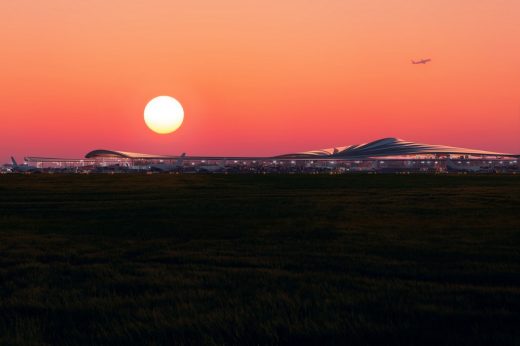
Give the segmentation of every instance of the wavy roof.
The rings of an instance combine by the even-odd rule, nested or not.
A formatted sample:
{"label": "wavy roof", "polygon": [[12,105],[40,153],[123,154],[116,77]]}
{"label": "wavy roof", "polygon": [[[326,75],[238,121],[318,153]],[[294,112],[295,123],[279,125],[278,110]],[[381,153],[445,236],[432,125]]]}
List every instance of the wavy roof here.
{"label": "wavy roof", "polygon": [[156,158],[161,159],[167,159],[171,156],[160,155],[146,154],[131,152],[122,151],[108,150],[101,149],[99,150],[94,150],[86,154],[85,158],[108,157],[120,158],[141,159],[152,159]]}
{"label": "wavy roof", "polygon": [[[434,145],[411,142],[396,138],[385,138],[378,140],[363,144],[308,151],[275,156],[277,158],[293,158],[297,159],[316,158],[327,158],[348,159],[374,157],[381,157],[411,155],[426,154],[450,154],[473,155],[506,156],[519,156],[511,154],[440,145]],[[111,158],[146,159],[169,159],[178,158],[178,156],[157,155],[111,150],[95,150],[86,154],[84,158]],[[194,158],[211,158],[209,157],[191,157]],[[233,157],[225,157],[229,160]],[[251,159],[249,158],[239,158],[242,159]]]}
{"label": "wavy roof", "polygon": [[342,158],[370,157],[387,156],[415,155],[420,154],[452,154],[475,155],[508,156],[515,156],[511,154],[455,147],[440,145],[434,145],[411,142],[396,138],[386,138],[363,144],[309,151],[279,156],[282,157],[328,157],[341,159]]}

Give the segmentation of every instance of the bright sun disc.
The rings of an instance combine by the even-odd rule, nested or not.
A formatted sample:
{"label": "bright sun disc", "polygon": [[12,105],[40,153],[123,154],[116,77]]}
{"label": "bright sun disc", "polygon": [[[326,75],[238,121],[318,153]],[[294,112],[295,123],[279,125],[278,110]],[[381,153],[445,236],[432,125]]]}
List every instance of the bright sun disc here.
{"label": "bright sun disc", "polygon": [[184,111],[180,103],[175,99],[169,96],[158,96],[149,101],[144,110],[144,119],[147,126],[153,131],[160,134],[166,134],[176,131],[181,125],[184,118]]}

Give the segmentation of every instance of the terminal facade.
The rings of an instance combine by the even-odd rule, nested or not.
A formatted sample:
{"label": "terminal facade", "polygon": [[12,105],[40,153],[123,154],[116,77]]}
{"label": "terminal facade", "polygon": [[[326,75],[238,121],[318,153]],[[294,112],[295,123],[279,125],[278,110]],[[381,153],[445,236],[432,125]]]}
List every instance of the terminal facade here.
{"label": "terminal facade", "polygon": [[369,143],[286,154],[269,157],[197,156],[180,155],[176,156],[146,154],[102,149],[90,151],[82,159],[71,159],[36,157],[25,157],[27,164],[43,172],[72,172],[85,173],[96,172],[117,173],[122,172],[219,173],[318,173],[326,172],[335,173],[363,172],[382,173],[434,173],[453,172],[512,173],[519,172],[518,155],[440,145],[433,145],[410,142],[395,138],[383,138]]}

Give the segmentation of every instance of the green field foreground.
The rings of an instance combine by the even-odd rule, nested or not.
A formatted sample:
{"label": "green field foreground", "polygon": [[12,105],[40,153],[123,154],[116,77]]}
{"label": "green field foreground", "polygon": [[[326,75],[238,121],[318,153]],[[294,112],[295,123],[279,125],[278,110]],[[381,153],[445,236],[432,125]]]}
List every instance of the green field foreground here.
{"label": "green field foreground", "polygon": [[47,344],[51,345],[160,344],[248,345],[253,344],[520,345],[520,176],[424,175],[123,175],[13,175],[0,175],[0,345]]}

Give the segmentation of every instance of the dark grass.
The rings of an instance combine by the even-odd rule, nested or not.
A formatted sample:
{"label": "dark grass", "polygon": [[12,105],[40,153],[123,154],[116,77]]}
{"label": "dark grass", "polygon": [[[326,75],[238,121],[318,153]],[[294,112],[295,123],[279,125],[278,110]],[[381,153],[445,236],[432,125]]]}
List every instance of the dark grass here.
{"label": "dark grass", "polygon": [[356,175],[341,176],[225,175],[0,175],[0,344],[347,344],[404,344],[511,345],[520,343],[520,176]]}

